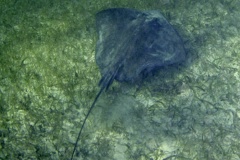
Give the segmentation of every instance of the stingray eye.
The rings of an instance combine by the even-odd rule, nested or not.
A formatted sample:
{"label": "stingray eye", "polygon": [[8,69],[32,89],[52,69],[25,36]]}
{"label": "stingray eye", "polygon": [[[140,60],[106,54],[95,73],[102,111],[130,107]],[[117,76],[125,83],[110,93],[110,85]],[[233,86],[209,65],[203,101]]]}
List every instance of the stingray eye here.
{"label": "stingray eye", "polygon": [[150,21],[150,25],[152,28],[156,30],[160,30],[161,26],[157,18],[155,18]]}

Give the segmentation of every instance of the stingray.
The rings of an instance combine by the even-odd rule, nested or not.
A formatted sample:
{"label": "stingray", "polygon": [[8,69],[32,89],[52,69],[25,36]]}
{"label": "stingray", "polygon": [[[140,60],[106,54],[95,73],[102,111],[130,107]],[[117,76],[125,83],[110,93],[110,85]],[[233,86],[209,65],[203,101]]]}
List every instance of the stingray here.
{"label": "stingray", "polygon": [[111,8],[98,12],[96,16],[96,25],[98,36],[98,40],[96,46],[96,56],[95,54],[96,61],[101,73],[101,77],[99,84],[100,89],[86,115],[77,137],[72,154],[71,160],[73,158],[79,139],[87,119],[101,93],[105,90],[107,90],[114,80],[121,82],[125,82],[134,83],[142,79],[147,75],[157,69],[165,66],[181,62],[185,59],[185,49],[181,38],[179,35],[159,11],[155,10],[149,11],[141,11],[124,8]]}

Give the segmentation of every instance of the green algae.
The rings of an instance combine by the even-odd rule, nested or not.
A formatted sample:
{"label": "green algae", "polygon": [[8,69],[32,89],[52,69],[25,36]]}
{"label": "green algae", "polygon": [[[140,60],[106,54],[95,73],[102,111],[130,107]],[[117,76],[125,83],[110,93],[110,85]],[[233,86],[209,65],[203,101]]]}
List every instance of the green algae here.
{"label": "green algae", "polygon": [[127,7],[141,9],[159,9],[175,27],[183,38],[189,57],[186,63],[177,69],[171,67],[166,70],[162,70],[153,77],[146,78],[141,87],[134,85],[114,83],[110,90],[102,96],[90,117],[84,130],[78,149],[81,159],[165,159],[239,159],[240,110],[239,106],[240,102],[240,71],[239,64],[240,60],[239,15],[239,1],[218,0],[213,2],[201,1],[180,1],[168,0],[143,2],[105,1],[86,2],[74,1],[38,1],[33,3],[24,0],[14,1],[0,1],[0,159],[65,159],[69,158],[80,126],[85,114],[98,90],[97,82],[101,78],[94,59],[96,38],[94,13],[102,9],[112,7]]}

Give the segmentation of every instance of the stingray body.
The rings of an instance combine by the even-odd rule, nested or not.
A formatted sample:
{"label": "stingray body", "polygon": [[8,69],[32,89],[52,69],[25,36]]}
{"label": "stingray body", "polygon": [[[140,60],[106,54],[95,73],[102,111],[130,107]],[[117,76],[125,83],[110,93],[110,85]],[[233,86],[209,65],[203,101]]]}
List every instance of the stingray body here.
{"label": "stingray body", "polygon": [[114,8],[101,11],[96,15],[96,23],[98,35],[98,39],[96,47],[96,62],[100,70],[102,77],[99,82],[100,90],[90,108],[84,120],[78,135],[74,148],[71,159],[73,159],[74,153],[75,151],[86,120],[103,90],[108,88],[112,83],[114,79],[120,82],[129,82],[133,83],[144,78],[144,76],[160,67],[180,62],[185,59],[185,52],[182,40],[178,34],[159,11],[140,11],[124,8]]}

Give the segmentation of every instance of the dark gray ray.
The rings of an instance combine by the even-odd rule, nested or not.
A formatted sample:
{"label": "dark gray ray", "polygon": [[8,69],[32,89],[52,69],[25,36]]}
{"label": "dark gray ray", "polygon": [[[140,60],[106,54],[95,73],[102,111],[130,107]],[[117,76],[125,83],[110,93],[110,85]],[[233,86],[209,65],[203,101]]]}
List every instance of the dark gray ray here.
{"label": "dark gray ray", "polygon": [[[100,69],[102,77],[102,81],[107,81],[111,75],[116,75],[112,78],[121,81],[128,81],[133,82],[143,77],[144,74],[150,72],[154,69],[181,61],[185,58],[185,52],[182,41],[178,34],[162,15],[159,11],[146,11],[142,12],[123,8],[115,8],[102,11],[98,13],[96,21],[99,38],[96,49],[96,61]],[[99,83],[104,86],[104,85],[109,86],[112,81]]]}
{"label": "dark gray ray", "polygon": [[96,62],[100,69],[102,77],[99,82],[100,90],[87,113],[79,132],[71,157],[72,160],[81,134],[87,119],[96,102],[103,90],[108,88],[112,83],[115,78],[118,81],[134,82],[144,77],[148,73],[160,67],[180,62],[185,59],[185,50],[181,39],[177,32],[173,28],[162,15],[159,11],[140,11],[123,8],[114,8],[101,11],[97,14],[96,19],[97,31],[99,35],[96,48]]}

